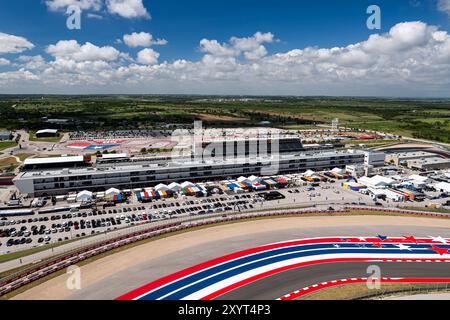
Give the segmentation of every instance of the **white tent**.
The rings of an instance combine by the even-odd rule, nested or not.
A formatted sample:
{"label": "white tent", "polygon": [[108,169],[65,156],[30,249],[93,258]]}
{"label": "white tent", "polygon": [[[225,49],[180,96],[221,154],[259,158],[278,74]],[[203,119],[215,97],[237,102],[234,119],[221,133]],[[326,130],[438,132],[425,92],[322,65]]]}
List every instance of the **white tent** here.
{"label": "white tent", "polygon": [[115,188],[111,188],[109,189],[105,192],[105,196],[110,197],[112,197],[120,194],[120,190],[119,190]]}
{"label": "white tent", "polygon": [[253,183],[256,183],[261,181],[262,180],[258,177],[253,175],[249,177],[248,180],[249,180]]}
{"label": "white tent", "polygon": [[247,177],[242,176],[238,178],[237,181],[241,182],[245,182],[250,180],[246,178]]}
{"label": "white tent", "polygon": [[155,188],[156,191],[166,191],[170,188],[167,185],[163,184],[158,184]]}
{"label": "white tent", "polygon": [[305,172],[304,175],[305,176],[311,176],[315,175],[315,172],[311,170],[309,170]]}
{"label": "white tent", "polygon": [[78,193],[76,199],[77,202],[88,202],[92,201],[93,197],[93,193],[89,191],[85,190]]}
{"label": "white tent", "polygon": [[366,176],[362,177],[358,179],[358,182],[368,187],[377,188],[385,188],[395,183],[395,180],[377,175],[377,176],[372,177],[370,178]]}
{"label": "white tent", "polygon": [[187,181],[186,181],[182,183],[181,186],[183,188],[192,187],[196,185],[191,182]]}
{"label": "white tent", "polygon": [[182,188],[180,184],[175,182],[173,182],[168,185],[168,188],[175,192],[178,192],[182,190]]}
{"label": "white tent", "polygon": [[409,178],[410,182],[414,184],[415,185],[426,185],[432,182],[432,179],[429,178],[424,176],[416,175],[410,175]]}

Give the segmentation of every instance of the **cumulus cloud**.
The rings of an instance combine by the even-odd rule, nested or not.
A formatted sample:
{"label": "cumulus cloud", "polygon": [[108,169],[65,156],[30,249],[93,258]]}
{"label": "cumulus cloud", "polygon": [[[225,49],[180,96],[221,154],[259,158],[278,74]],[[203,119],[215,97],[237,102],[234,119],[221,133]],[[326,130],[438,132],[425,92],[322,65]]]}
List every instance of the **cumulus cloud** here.
{"label": "cumulus cloud", "polygon": [[273,42],[274,38],[273,33],[265,33],[257,32],[251,37],[244,38],[232,37],[228,43],[221,44],[216,40],[201,39],[200,44],[200,51],[216,56],[238,56],[243,53],[248,60],[253,60],[261,58],[267,54],[267,49],[261,44]]}
{"label": "cumulus cloud", "polygon": [[95,61],[99,60],[108,61],[112,61],[118,59],[120,52],[114,48],[109,46],[101,47],[96,46],[89,42],[87,42],[83,45],[78,44],[78,42],[74,40],[63,40],[53,45],[48,46],[46,51],[51,55],[57,58],[64,59],[68,59],[76,61]]}
{"label": "cumulus cloud", "polygon": [[5,66],[10,64],[10,61],[4,58],[0,58],[0,66]]}
{"label": "cumulus cloud", "polygon": [[135,32],[131,34],[127,34],[123,36],[123,41],[127,46],[132,47],[149,47],[152,45],[164,45],[168,43],[167,40],[163,39],[153,39],[153,38],[152,34],[144,32],[137,33]]}
{"label": "cumulus cloud", "polygon": [[75,5],[79,7],[80,9],[85,10],[91,10],[98,11],[102,8],[103,2],[102,0],[46,0],[45,3],[50,11],[64,11],[70,6]]}
{"label": "cumulus cloud", "polygon": [[146,48],[138,52],[138,54],[137,61],[141,64],[149,65],[153,65],[157,63],[160,55],[159,53],[150,48]]}
{"label": "cumulus cloud", "polygon": [[106,4],[107,8],[110,13],[118,15],[125,18],[150,18],[150,14],[144,6],[143,4],[143,0],[106,0]]}
{"label": "cumulus cloud", "polygon": [[438,9],[443,12],[448,14],[450,17],[450,0],[438,0]]}
{"label": "cumulus cloud", "polygon": [[50,11],[66,11],[69,6],[74,5],[78,6],[82,10],[91,11],[88,15],[89,18],[100,19],[104,16],[92,12],[106,11],[111,14],[120,16],[124,18],[132,19],[137,18],[150,18],[150,14],[143,4],[143,0],[45,0],[45,4]]}
{"label": "cumulus cloud", "polygon": [[[199,60],[180,59],[172,61],[160,61],[160,54],[149,47],[139,51],[135,60],[127,53],[108,46],[103,47],[90,43],[81,44],[74,40],[61,41],[46,48],[52,59],[44,62],[42,57],[21,58],[17,71],[9,77],[3,73],[0,79],[0,89],[6,81],[10,86],[15,81],[20,85],[29,81],[40,84],[41,88],[52,86],[69,91],[73,87],[114,92],[121,90],[126,92],[147,93],[167,92],[202,93],[344,95],[401,95],[450,96],[450,36],[447,32],[419,21],[398,23],[386,33],[374,35],[365,40],[340,47],[323,48],[315,47],[296,48],[285,52],[269,52],[268,46],[276,40],[273,34],[258,32],[248,37],[231,37],[225,44],[213,39],[201,39],[199,48],[203,55]],[[133,44],[142,46],[148,44],[148,37],[146,41],[136,40]],[[149,92],[149,87],[156,91]],[[22,81],[17,80],[22,76]]]}
{"label": "cumulus cloud", "polygon": [[30,49],[34,48],[34,46],[31,42],[26,39],[22,37],[8,34],[0,32],[0,53],[19,53],[24,51]]}

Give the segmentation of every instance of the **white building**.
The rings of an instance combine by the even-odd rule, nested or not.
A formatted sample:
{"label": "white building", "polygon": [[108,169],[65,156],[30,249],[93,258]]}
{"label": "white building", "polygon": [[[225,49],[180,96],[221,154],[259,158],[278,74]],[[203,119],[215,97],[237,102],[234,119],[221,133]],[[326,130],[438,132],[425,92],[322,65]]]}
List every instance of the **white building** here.
{"label": "white building", "polygon": [[414,174],[408,177],[407,182],[408,182],[414,185],[415,187],[422,188],[430,184],[433,180],[427,177]]}
{"label": "white building", "polygon": [[130,189],[163,183],[179,182],[189,180],[202,180],[225,179],[242,176],[257,175],[268,175],[294,173],[310,170],[326,170],[336,167],[343,168],[347,165],[354,164],[360,164],[364,162],[364,155],[360,152],[311,152],[259,157],[241,157],[226,159],[199,159],[183,158],[150,160],[146,162],[127,163],[126,165],[99,165],[95,167],[63,169],[57,170],[53,169],[38,171],[28,171],[20,173],[14,180],[15,185],[21,193],[31,195],[50,195],[63,194],[71,192],[78,192],[82,190],[101,191],[112,187]]}
{"label": "white building", "polygon": [[384,166],[386,157],[386,154],[383,152],[377,152],[369,151],[365,151],[364,154],[364,164],[370,166],[377,167]]}

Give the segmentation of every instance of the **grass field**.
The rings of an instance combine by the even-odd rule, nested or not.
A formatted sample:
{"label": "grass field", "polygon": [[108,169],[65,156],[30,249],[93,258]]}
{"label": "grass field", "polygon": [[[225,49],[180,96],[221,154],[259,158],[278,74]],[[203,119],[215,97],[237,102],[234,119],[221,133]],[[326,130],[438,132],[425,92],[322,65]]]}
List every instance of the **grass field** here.
{"label": "grass field", "polygon": [[1,159],[0,160],[0,172],[5,171],[14,171],[14,169],[20,164],[16,161],[18,160],[14,157],[9,157]]}
{"label": "grass field", "polygon": [[[367,297],[375,297],[379,295],[388,296],[395,294],[398,295],[408,295],[425,291],[428,292],[449,292],[450,290],[437,290],[438,286],[434,283],[382,283],[380,289],[369,289],[365,283],[355,283],[357,284],[340,285],[340,286],[325,288],[302,297],[298,300],[354,300],[363,299]],[[445,288],[445,284],[440,286]]]}
{"label": "grass field", "polygon": [[0,141],[0,150],[2,150],[16,146],[18,144],[14,141]]}
{"label": "grass field", "polygon": [[[416,100],[400,99],[302,97],[252,97],[246,100],[239,97],[158,96],[48,96],[43,99],[29,96],[2,98],[0,102],[0,126],[12,129],[27,127],[34,132],[43,126],[41,118],[45,116],[71,120],[61,129],[65,131],[86,130],[97,130],[136,129],[162,126],[167,123],[190,124],[195,120],[202,120],[207,127],[257,126],[262,121],[269,121],[273,126],[297,129],[312,129],[318,124],[330,125],[333,118],[339,118],[341,125],[348,127],[384,131],[403,136],[446,142],[450,142],[450,100],[432,100],[420,99]],[[60,140],[51,138],[39,141],[56,142]]]}
{"label": "grass field", "polygon": [[34,156],[34,154],[32,153],[19,153],[14,156],[18,157],[22,162],[26,159],[32,156]]}

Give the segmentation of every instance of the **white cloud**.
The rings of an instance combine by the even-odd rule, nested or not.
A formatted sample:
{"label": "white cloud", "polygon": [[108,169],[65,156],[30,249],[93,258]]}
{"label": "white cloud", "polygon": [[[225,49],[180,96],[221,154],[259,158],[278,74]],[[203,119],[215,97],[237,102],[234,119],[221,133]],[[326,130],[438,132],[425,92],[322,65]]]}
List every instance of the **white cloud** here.
{"label": "white cloud", "polygon": [[450,17],[450,0],[438,0],[438,9],[443,12],[448,14]]}
{"label": "white cloud", "polygon": [[62,40],[55,44],[48,47],[46,51],[53,56],[57,58],[63,58],[72,60],[77,61],[95,61],[99,60],[110,61],[116,60],[119,56],[120,52],[114,48],[109,46],[101,47],[96,46],[88,42],[83,45],[78,44],[78,42],[74,40]]}
{"label": "white cloud", "polygon": [[106,4],[107,8],[110,13],[118,15],[125,18],[150,18],[150,14],[144,6],[143,4],[143,0],[106,0]]}
{"label": "white cloud", "polygon": [[23,63],[22,67],[26,69],[33,70],[43,70],[46,66],[46,62],[44,58],[40,55],[35,55],[37,56],[20,56],[17,60]]}
{"label": "white cloud", "polygon": [[141,64],[149,65],[153,65],[157,63],[160,55],[159,53],[150,48],[146,48],[138,52],[137,59],[137,61]]}
{"label": "white cloud", "polygon": [[149,47],[152,45],[164,45],[168,43],[167,40],[163,39],[153,39],[153,38],[152,34],[144,32],[137,33],[135,32],[131,34],[127,34],[123,36],[123,40],[126,45],[130,47]]}
{"label": "white cloud", "polygon": [[92,19],[101,20],[105,18],[101,15],[93,13],[88,13],[87,16],[88,18]]}
{"label": "white cloud", "polygon": [[286,52],[270,53],[266,46],[275,41],[272,33],[257,33],[249,37],[233,37],[223,44],[213,39],[200,40],[200,49],[204,55],[198,60],[192,61],[184,59],[158,62],[160,54],[148,47],[138,53],[135,61],[129,54],[109,46],[101,47],[90,43],[80,44],[75,40],[61,41],[48,47],[47,51],[53,58],[49,61],[43,61],[42,57],[20,58],[16,73],[0,73],[0,92],[7,92],[8,88],[22,88],[31,83],[38,88],[68,93],[75,92],[183,93],[331,95],[450,96],[450,36],[447,32],[421,22],[415,21],[396,24],[388,33],[373,35],[363,41],[352,43],[342,47],[322,48],[315,47],[295,48]]}
{"label": "white cloud", "polygon": [[45,4],[50,11],[56,11],[65,12],[69,6],[74,5],[78,6],[81,10],[89,12],[87,17],[94,19],[102,19],[103,16],[92,12],[108,12],[111,14],[120,16],[124,18],[132,19],[137,18],[150,18],[150,14],[143,4],[143,0],[45,0]]}
{"label": "white cloud", "polygon": [[244,38],[232,37],[227,44],[221,44],[216,40],[203,39],[200,43],[200,51],[216,56],[239,56],[240,54],[244,54],[245,58],[249,60],[256,60],[263,57],[267,54],[267,49],[261,44],[266,43],[270,43],[274,41],[274,37],[272,33],[265,33],[257,32],[251,37]]}
{"label": "white cloud", "polygon": [[34,48],[34,45],[26,39],[25,38],[0,32],[0,54],[3,53],[19,53],[25,51],[25,50]]}
{"label": "white cloud", "polygon": [[4,58],[0,58],[0,66],[5,66],[10,64],[10,61]]}
{"label": "white cloud", "polygon": [[69,6],[74,5],[78,6],[80,9],[85,10],[90,10],[99,11],[102,7],[103,3],[101,2],[104,0],[46,0],[45,3],[50,11],[65,11]]}

